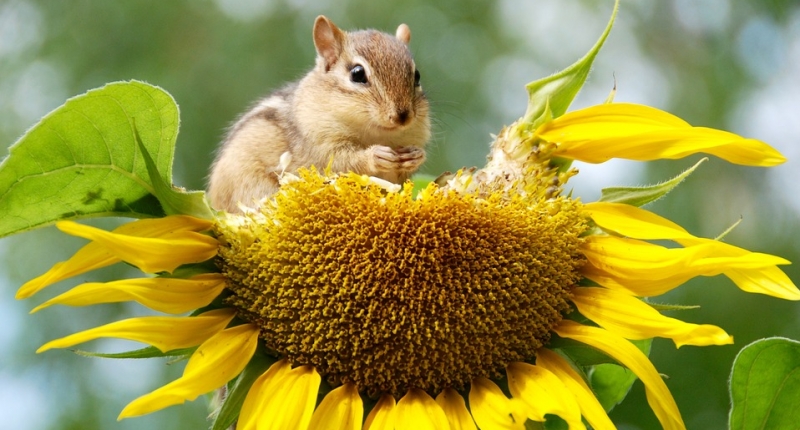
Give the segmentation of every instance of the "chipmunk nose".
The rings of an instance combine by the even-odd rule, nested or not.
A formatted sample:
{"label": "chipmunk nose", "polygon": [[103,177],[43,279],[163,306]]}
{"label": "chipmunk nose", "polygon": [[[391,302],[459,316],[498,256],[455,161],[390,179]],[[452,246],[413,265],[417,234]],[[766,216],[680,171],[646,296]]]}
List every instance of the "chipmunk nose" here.
{"label": "chipmunk nose", "polygon": [[401,110],[399,110],[392,116],[391,121],[399,125],[404,125],[408,122],[409,118],[409,111],[405,109]]}

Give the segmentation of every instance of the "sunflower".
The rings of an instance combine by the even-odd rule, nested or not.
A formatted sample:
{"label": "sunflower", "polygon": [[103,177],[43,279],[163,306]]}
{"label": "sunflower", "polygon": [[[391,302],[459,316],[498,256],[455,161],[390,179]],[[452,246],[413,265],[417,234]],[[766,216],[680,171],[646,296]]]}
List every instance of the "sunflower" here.
{"label": "sunflower", "polygon": [[[102,337],[136,340],[166,353],[178,351],[189,357],[182,377],[129,403],[119,418],[144,415],[229,385],[240,393],[237,429],[523,429],[527,420],[543,422],[548,414],[562,418],[570,428],[614,428],[578,365],[561,346],[567,341],[586,345],[631,370],[644,383],[648,402],[664,429],[685,428],[668,387],[644,353],[631,340],[671,338],[677,346],[730,344],[734,339],[718,326],[690,324],[663,315],[641,298],[659,296],[694,277],[724,274],[743,290],[791,300],[800,300],[800,292],[777,266],[790,263],[780,257],[748,251],[717,240],[695,237],[677,224],[632,204],[606,201],[584,203],[561,192],[577,171],[568,166],[572,160],[596,163],[617,157],[637,160],[672,159],[703,152],[743,165],[773,166],[785,159],[765,143],[718,130],[694,127],[663,111],[640,105],[608,103],[564,114],[533,129],[515,123],[499,134],[486,167],[443,177],[417,192],[410,183],[399,186],[368,177],[309,170],[285,176],[279,193],[241,214],[220,214],[211,221],[180,214],[128,223],[110,232],[64,220],[56,224],[60,231],[92,241],[73,256],[20,288],[17,298],[25,298],[58,281],[123,261],[157,277],[82,284],[38,306],[35,311],[55,304],[81,306],[130,300],[167,315],[195,311],[189,316],[150,316],[123,320],[51,341],[39,349],[65,348]],[[246,375],[254,362],[260,363],[256,375]]]}
{"label": "sunflower", "polygon": [[[610,102],[566,113],[612,26],[613,16],[602,37],[584,58],[561,72],[528,85],[530,99],[527,114],[497,135],[485,167],[443,175],[424,186],[396,185],[371,177],[311,169],[283,175],[279,192],[239,214],[212,213],[198,195],[168,187],[170,157],[162,156],[159,170],[137,132],[137,123],[149,129],[149,147],[172,153],[163,130],[152,127],[177,123],[177,108],[166,93],[141,83],[119,84],[86,95],[92,106],[75,101],[65,111],[87,110],[103,119],[113,108],[92,110],[101,98],[149,107],[119,121],[96,121],[96,127],[113,127],[112,136],[128,134],[139,146],[116,157],[132,157],[130,165],[147,165],[146,196],[130,194],[133,214],[150,216],[108,231],[62,219],[63,210],[50,215],[61,231],[90,241],[72,256],[21,287],[16,297],[23,300],[60,281],[124,261],[153,276],[81,284],[35,307],[35,312],[53,305],[83,306],[132,301],[165,315],[126,319],[53,340],[37,351],[69,347],[100,338],[121,338],[149,345],[130,353],[94,355],[120,357],[173,357],[189,359],[181,377],[127,404],[119,418],[141,416],[213,392],[227,391],[215,415],[214,429],[262,430],[267,429],[522,429],[531,423],[562,419],[570,429],[614,429],[585,372],[599,362],[623,365],[643,382],[649,404],[665,430],[685,428],[672,394],[644,351],[645,339],[670,338],[677,347],[731,344],[734,339],[720,327],[687,323],[664,315],[647,301],[699,276],[725,275],[744,291],[800,301],[800,291],[778,267],[790,263],[779,257],[749,251],[715,239],[696,237],[678,225],[640,207],[670,191],[694,169],[658,186],[619,190],[586,204],[564,190],[577,172],[572,162],[602,163],[614,157],[636,160],[676,159],[703,152],[740,165],[771,167],[786,160],[768,144],[719,130],[693,126],[668,113],[646,106]],[[84,214],[79,200],[66,216]],[[159,202],[155,210],[145,211],[153,196]],[[42,121],[60,120],[54,113]]]}

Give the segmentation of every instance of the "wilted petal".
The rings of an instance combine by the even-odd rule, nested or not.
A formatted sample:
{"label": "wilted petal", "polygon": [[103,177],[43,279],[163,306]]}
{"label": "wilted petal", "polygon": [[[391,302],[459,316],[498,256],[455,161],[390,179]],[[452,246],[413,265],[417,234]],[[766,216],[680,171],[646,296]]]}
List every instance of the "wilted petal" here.
{"label": "wilted petal", "polygon": [[154,391],[135,400],[126,406],[120,414],[119,419],[147,414],[175,404],[181,404],[187,400],[192,401],[199,395],[207,393],[224,385],[239,374],[250,360],[256,349],[259,331],[257,327],[251,324],[246,324],[223,330],[202,343],[188,361],[182,377]]}
{"label": "wilted petal", "polygon": [[674,318],[666,317],[642,301],[627,294],[603,288],[590,288],[581,287],[573,289],[574,295],[572,301],[580,313],[604,328],[625,338],[637,340],[661,337],[672,339],[678,348],[684,345],[708,346],[713,345],[733,344],[733,338],[720,328],[712,325],[700,325],[687,323]]}
{"label": "wilted petal", "polygon": [[451,430],[478,430],[471,415],[467,408],[463,397],[452,388],[446,388],[437,396],[436,401],[441,407],[449,421]]}
{"label": "wilted petal", "polygon": [[564,319],[554,330],[561,337],[572,339],[598,349],[618,361],[634,373],[645,385],[646,397],[657,418],[665,430],[680,429],[686,429],[676,404],[668,388],[655,368],[646,356],[630,342],[619,336],[601,328],[586,326]]}
{"label": "wilted petal", "polygon": [[568,113],[542,125],[535,133],[541,139],[559,144],[553,155],[593,163],[601,163],[613,158],[620,158],[643,161],[662,159],[676,159],[699,153],[711,154],[735,164],[758,166],[774,166],[787,161],[779,152],[765,143],[754,139],[746,139],[732,133],[703,127],[694,127],[670,114],[648,106],[623,103],[611,103],[598,105]]}
{"label": "wilted petal", "polygon": [[609,418],[605,410],[584,380],[566,361],[553,351],[542,348],[537,351],[536,365],[548,370],[561,380],[569,391],[574,395],[583,416],[595,430],[615,430],[616,427]]}
{"label": "wilted petal", "polygon": [[436,401],[423,391],[418,389],[410,389],[397,404],[395,410],[395,430],[449,430],[449,423],[442,409]]}
{"label": "wilted petal", "polygon": [[80,306],[127,301],[135,301],[156,311],[173,314],[183,313],[206,306],[221,293],[225,286],[225,276],[215,273],[196,275],[188,279],[178,278],[149,278],[129,279],[103,283],[88,283],[80,285],[52,299],[33,309],[32,313],[56,304],[74,306]]}
{"label": "wilted petal", "polygon": [[53,348],[63,348],[100,338],[118,338],[142,342],[155,347],[164,352],[177,349],[195,346],[205,341],[225,328],[235,315],[235,311],[230,308],[210,311],[194,317],[142,317],[123,320],[80,332],[58,339],[49,342],[38,349],[37,354]]}
{"label": "wilted petal", "polygon": [[353,384],[345,384],[333,390],[326,395],[313,414],[309,427],[310,429],[319,430],[360,430],[363,419],[363,415],[364,411],[362,399],[356,388]]}
{"label": "wilted petal", "polygon": [[546,369],[539,366],[519,362],[515,362],[508,365],[506,369],[508,378],[509,389],[513,397],[521,400],[526,407],[528,418],[544,423],[546,414],[558,415],[567,422],[570,429],[586,429],[581,420],[580,409],[573,394],[569,392],[560,379]]}

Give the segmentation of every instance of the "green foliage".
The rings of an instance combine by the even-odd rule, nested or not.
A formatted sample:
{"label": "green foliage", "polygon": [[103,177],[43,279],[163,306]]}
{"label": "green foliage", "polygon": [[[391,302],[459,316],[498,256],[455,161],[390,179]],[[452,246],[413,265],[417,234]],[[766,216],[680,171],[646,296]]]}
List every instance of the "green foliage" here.
{"label": "green foliage", "polygon": [[98,216],[150,217],[163,215],[164,211],[153,196],[153,185],[135,140],[134,121],[142,136],[143,146],[155,156],[155,164],[163,181],[171,182],[171,167],[179,123],[177,106],[171,96],[159,88],[138,81],[110,84],[69,100],[46,116],[10,148],[10,154],[0,166],[0,237],[50,224],[57,220]]}
{"label": "green foliage", "polygon": [[[628,369],[617,364],[612,364],[608,363],[594,366],[588,371],[590,384],[598,400],[607,411],[611,411],[614,407],[623,401],[627,395],[633,383],[638,379],[636,375]],[[645,354],[649,356],[653,339],[630,341]]]}
{"label": "green foliage", "polygon": [[201,191],[194,191],[190,192],[182,189],[176,188],[165,181],[161,177],[158,168],[141,139],[134,123],[134,131],[137,145],[142,154],[148,173],[148,175],[154,188],[153,193],[156,197],[167,215],[180,214],[191,215],[200,218],[210,219],[214,216],[212,210],[205,197],[205,193]]}
{"label": "green foliage", "polygon": [[800,342],[783,338],[769,338],[756,341],[742,349],[734,361],[730,382],[730,391],[732,403],[729,428],[733,430],[778,429],[796,428],[800,420],[800,409],[796,406],[800,395]]}
{"label": "green foliage", "polygon": [[589,74],[593,62],[610,33],[619,8],[619,1],[617,0],[611,17],[603,33],[599,39],[587,54],[575,63],[563,70],[548,77],[531,82],[526,87],[529,94],[528,108],[523,119],[534,128],[549,119],[558,117],[564,114],[584,84]]}
{"label": "green foliage", "polygon": [[99,353],[80,350],[73,350],[73,352],[81,356],[102,358],[125,359],[159,358],[166,357],[174,357],[178,359],[188,358],[192,354],[196,348],[187,348],[179,349],[163,352],[157,348],[150,346],[136,350],[117,353]]}
{"label": "green foliage", "polygon": [[654,185],[641,187],[611,187],[603,189],[599,201],[617,203],[622,203],[639,207],[659,199],[671,191],[691,174],[704,162],[709,158],[703,158],[690,168],[673,178],[662,183]]}
{"label": "green foliage", "polygon": [[414,187],[413,190],[413,195],[416,197],[419,192],[425,188],[432,182],[436,179],[433,175],[423,174],[415,174],[411,179]]}

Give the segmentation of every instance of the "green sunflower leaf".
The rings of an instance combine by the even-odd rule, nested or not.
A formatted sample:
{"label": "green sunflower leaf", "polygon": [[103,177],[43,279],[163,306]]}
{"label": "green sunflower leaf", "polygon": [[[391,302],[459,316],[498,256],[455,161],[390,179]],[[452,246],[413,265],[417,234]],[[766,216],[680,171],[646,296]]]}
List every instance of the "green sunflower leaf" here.
{"label": "green sunflower leaf", "polygon": [[734,361],[730,382],[730,389],[732,404],[729,426],[731,430],[770,429],[783,429],[796,428],[800,420],[800,410],[797,406],[797,402],[800,397],[800,342],[783,338],[769,338],[755,341],[741,350]]}
{"label": "green sunflower leaf", "polygon": [[233,383],[229,384],[229,390],[222,405],[213,422],[211,430],[225,430],[235,423],[239,416],[244,401],[251,387],[257,378],[263,374],[269,367],[278,360],[263,353],[256,353],[240,375],[236,379]]}
{"label": "green sunflower leaf", "polygon": [[191,215],[200,218],[209,219],[213,218],[213,213],[203,191],[189,191],[169,185],[165,180],[161,178],[158,168],[141,139],[138,131],[138,127],[134,123],[134,132],[137,144],[142,154],[148,173],[148,175],[154,188],[154,193],[167,215],[180,214]]}
{"label": "green sunflower leaf", "polygon": [[[587,372],[590,380],[590,384],[595,393],[596,397],[606,411],[610,411],[618,404],[624,400],[633,384],[638,378],[633,372],[626,368],[617,364],[606,363],[594,366]],[[632,341],[645,355],[649,355],[652,339],[637,341]]]}
{"label": "green sunflower leaf", "polygon": [[136,142],[133,125],[135,121],[145,147],[152,154],[161,179],[170,183],[174,148],[179,126],[179,113],[174,99],[162,89],[140,82],[133,81],[109,84],[71,99],[47,115],[16,142],[0,166],[0,237],[54,223],[58,220],[102,216],[120,216],[140,218],[162,216],[165,212],[153,194],[154,188]]}
{"label": "green sunflower leaf", "polygon": [[601,364],[593,367],[589,374],[592,388],[595,393],[596,397],[606,411],[610,411],[617,405],[622,402],[627,395],[633,383],[637,380],[637,376],[625,367],[614,364]]}
{"label": "green sunflower leaf", "polygon": [[73,350],[74,353],[82,356],[102,358],[127,359],[153,358],[176,357],[179,359],[187,358],[194,352],[196,348],[189,348],[179,349],[163,352],[154,347],[150,346],[141,349],[119,353],[100,353],[78,350]]}
{"label": "green sunflower leaf", "polygon": [[554,118],[564,114],[584,84],[589,73],[593,62],[611,31],[619,6],[619,1],[617,0],[607,26],[597,42],[585,56],[567,68],[553,75],[530,83],[526,85],[529,95],[528,105],[524,120],[532,125],[530,127],[536,127],[546,120],[549,114]]}
{"label": "green sunflower leaf", "polygon": [[659,199],[668,193],[695,171],[701,164],[708,160],[708,158],[703,158],[690,168],[673,178],[665,182],[655,185],[640,187],[614,187],[602,189],[599,201],[617,203],[622,203],[634,206],[639,207]]}

